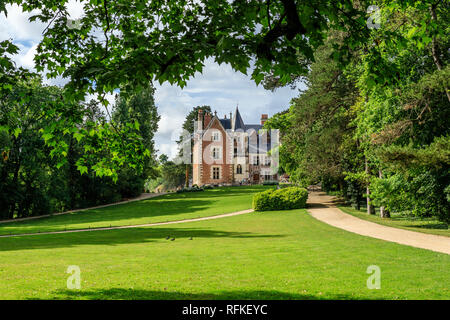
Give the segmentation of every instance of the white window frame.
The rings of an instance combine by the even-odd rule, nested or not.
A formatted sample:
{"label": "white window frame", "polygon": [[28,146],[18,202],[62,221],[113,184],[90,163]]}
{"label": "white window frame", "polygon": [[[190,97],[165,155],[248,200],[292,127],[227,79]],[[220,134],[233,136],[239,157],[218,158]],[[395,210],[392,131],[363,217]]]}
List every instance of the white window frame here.
{"label": "white window frame", "polygon": [[221,141],[221,132],[217,130],[214,130],[212,133],[211,137],[211,141],[213,141],[217,142]]}
{"label": "white window frame", "polygon": [[[218,146],[213,146],[211,149],[211,155],[213,160],[220,160],[222,157],[222,148]],[[217,157],[215,157],[215,150],[217,150]]]}
{"label": "white window frame", "polygon": [[[211,169],[211,176],[212,180],[220,180],[221,178],[221,167],[219,166],[213,166]],[[214,176],[215,170],[216,168],[217,170],[217,178]]]}

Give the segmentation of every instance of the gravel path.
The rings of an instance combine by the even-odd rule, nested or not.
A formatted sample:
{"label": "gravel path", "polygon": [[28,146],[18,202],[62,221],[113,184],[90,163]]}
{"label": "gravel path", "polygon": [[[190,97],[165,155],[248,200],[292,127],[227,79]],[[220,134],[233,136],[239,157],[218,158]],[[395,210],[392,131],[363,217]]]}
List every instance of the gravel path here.
{"label": "gravel path", "polygon": [[450,237],[428,234],[390,227],[371,222],[357,218],[351,215],[347,214],[336,208],[333,202],[334,197],[325,194],[321,192],[310,192],[308,202],[309,206],[308,210],[314,218],[333,226],[348,231],[370,237],[402,244],[443,253],[450,254]]}

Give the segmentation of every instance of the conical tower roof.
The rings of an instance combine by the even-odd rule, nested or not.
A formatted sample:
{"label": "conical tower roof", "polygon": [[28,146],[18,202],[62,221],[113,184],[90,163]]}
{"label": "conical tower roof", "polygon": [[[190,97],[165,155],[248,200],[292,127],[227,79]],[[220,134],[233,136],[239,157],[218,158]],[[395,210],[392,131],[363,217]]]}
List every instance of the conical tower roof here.
{"label": "conical tower roof", "polygon": [[240,129],[245,130],[245,126],[241,116],[239,112],[238,106],[237,105],[235,112],[235,113],[232,120],[232,130],[235,130]]}

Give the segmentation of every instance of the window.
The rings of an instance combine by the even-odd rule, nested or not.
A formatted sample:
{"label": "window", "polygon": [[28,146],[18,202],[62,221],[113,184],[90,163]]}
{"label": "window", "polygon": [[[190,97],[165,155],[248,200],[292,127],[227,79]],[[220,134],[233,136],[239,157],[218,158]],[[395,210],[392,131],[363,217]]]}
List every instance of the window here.
{"label": "window", "polygon": [[220,141],[220,132],[216,131],[215,130],[212,134],[212,141]]}
{"label": "window", "polygon": [[271,181],[272,180],[272,176],[270,175],[266,175],[268,174],[264,175],[264,180],[267,181]]}
{"label": "window", "polygon": [[270,158],[271,157],[265,157],[265,164],[266,166],[270,166],[271,163]]}
{"label": "window", "polygon": [[215,147],[213,148],[212,149],[212,153],[213,159],[220,159],[220,149]]}
{"label": "window", "polygon": [[220,179],[220,168],[218,167],[213,167],[213,179],[216,180]]}
{"label": "window", "polygon": [[242,174],[242,165],[238,164],[236,170],[236,174]]}
{"label": "window", "polygon": [[253,159],[253,165],[259,165],[259,157],[258,156],[254,156]]}

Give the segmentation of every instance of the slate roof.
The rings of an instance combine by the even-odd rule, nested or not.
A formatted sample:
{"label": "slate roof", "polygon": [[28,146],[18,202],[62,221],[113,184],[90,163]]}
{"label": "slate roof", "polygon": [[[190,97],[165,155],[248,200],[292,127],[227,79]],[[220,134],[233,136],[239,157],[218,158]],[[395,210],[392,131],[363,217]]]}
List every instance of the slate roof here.
{"label": "slate roof", "polygon": [[259,124],[245,124],[240,114],[238,107],[236,107],[236,110],[232,118],[233,119],[218,119],[225,130],[232,129],[232,131],[234,131],[238,129],[242,129],[244,131],[251,129],[255,130],[257,133],[261,128],[262,130],[263,126]]}
{"label": "slate roof", "polygon": [[231,120],[229,119],[219,119],[219,120],[224,128],[226,130],[231,129]]}
{"label": "slate roof", "polygon": [[253,130],[258,131],[263,128],[263,126],[258,124],[249,124],[251,125],[246,125],[244,126],[244,130],[246,131],[250,129],[255,129]]}
{"label": "slate roof", "polygon": [[245,130],[245,126],[241,116],[239,112],[238,107],[236,107],[236,110],[234,116],[233,114],[232,125],[232,129],[235,130],[240,129]]}

